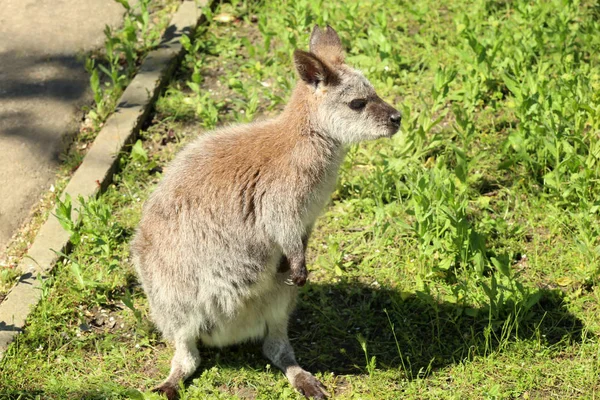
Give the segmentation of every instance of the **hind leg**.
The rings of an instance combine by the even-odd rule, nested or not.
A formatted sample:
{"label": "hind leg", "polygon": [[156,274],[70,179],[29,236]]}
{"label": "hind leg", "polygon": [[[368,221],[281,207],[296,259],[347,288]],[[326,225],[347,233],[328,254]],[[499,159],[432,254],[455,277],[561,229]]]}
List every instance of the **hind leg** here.
{"label": "hind leg", "polygon": [[199,352],[197,346],[197,336],[188,332],[180,332],[175,338],[175,353],[171,363],[171,369],[168,378],[159,386],[154,391],[165,393],[168,400],[173,400],[178,398],[178,393],[179,382],[186,379],[195,372],[200,362]]}
{"label": "hind leg", "polygon": [[267,319],[267,326],[268,330],[263,345],[263,354],[276,366],[282,370],[294,388],[308,398],[325,399],[328,395],[323,385],[310,373],[300,367],[295,358],[294,352],[288,337],[288,319],[295,303],[296,289],[288,287],[283,287],[277,299],[274,299]]}
{"label": "hind leg", "polygon": [[268,359],[275,365],[283,371],[290,382],[295,389],[308,398],[325,399],[328,395],[323,385],[310,373],[300,367],[295,358],[293,349],[286,334],[272,335],[270,331],[263,344],[263,352]]}

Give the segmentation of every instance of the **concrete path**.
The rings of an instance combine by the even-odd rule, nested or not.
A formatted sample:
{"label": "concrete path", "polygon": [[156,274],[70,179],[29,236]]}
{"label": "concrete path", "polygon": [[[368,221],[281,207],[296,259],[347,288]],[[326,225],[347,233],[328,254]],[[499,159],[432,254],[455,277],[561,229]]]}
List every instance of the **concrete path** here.
{"label": "concrete path", "polygon": [[58,165],[58,156],[63,148],[63,137],[77,131],[82,115],[81,106],[90,103],[92,97],[89,88],[89,78],[84,68],[84,55],[87,51],[104,46],[104,25],[117,26],[122,23],[124,8],[114,0],[0,0],[0,261],[10,238],[25,221],[33,205],[39,200],[41,193],[50,187]]}

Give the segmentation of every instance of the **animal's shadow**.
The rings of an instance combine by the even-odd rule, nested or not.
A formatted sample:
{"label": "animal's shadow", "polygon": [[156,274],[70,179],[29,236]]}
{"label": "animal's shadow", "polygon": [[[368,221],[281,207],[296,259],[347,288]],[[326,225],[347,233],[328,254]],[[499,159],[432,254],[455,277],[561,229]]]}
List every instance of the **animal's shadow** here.
{"label": "animal's shadow", "polygon": [[[485,355],[497,350],[508,341],[531,339],[541,340],[543,345],[555,345],[561,342],[566,344],[581,340],[583,322],[564,307],[562,292],[540,289],[538,302],[526,312],[515,312],[514,304],[498,310],[497,319],[490,319],[488,310],[468,308],[452,303],[437,301],[427,293],[406,294],[392,288],[375,287],[357,283],[309,284],[301,290],[297,308],[290,321],[289,335],[301,366],[310,371],[339,374],[366,374],[366,358],[361,342],[366,343],[367,359],[374,357],[378,369],[400,368],[408,379],[415,379],[445,366],[465,361],[474,355]],[[260,357],[260,344],[245,344],[219,350],[200,347],[202,363],[193,378],[200,376],[203,370],[217,364],[234,368],[238,367],[264,368],[268,361]]]}

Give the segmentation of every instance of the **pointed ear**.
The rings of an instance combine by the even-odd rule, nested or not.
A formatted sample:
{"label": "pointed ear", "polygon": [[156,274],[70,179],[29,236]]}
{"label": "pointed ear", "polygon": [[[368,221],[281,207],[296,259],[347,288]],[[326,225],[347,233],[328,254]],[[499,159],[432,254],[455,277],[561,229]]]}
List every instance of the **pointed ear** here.
{"label": "pointed ear", "polygon": [[321,60],[314,54],[300,50],[294,50],[294,59],[297,71],[301,79],[305,82],[316,87],[320,84],[324,84],[326,85],[331,84],[337,79],[335,74],[326,63]]}
{"label": "pointed ear", "polygon": [[312,32],[310,40],[310,51],[332,65],[344,64],[345,56],[341,41],[336,31],[328,25],[324,30],[320,29],[318,25],[315,25]]}

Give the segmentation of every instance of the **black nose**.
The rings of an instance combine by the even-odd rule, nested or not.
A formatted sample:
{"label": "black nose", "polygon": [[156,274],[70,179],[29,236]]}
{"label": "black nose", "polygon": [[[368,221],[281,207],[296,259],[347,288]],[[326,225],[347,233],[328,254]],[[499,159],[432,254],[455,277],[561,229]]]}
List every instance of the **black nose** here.
{"label": "black nose", "polygon": [[401,117],[400,113],[396,113],[390,115],[390,122],[395,125],[398,126],[399,126],[401,121]]}

